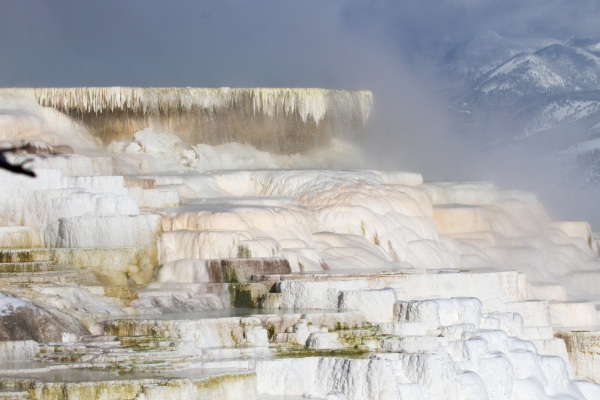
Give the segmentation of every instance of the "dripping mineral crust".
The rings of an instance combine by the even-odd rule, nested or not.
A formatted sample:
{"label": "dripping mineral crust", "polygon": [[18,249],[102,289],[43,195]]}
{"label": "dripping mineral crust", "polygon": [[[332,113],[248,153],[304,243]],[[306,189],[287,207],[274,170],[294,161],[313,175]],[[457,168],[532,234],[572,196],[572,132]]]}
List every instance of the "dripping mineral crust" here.
{"label": "dripping mineral crust", "polygon": [[114,140],[130,139],[135,132],[148,128],[176,133],[186,144],[204,143],[212,146],[232,142],[247,143],[258,149],[283,154],[293,154],[327,144],[331,138],[353,138],[359,135],[368,119],[372,106],[372,94],[368,91],[351,91],[309,88],[150,88],[120,87],[1,89],[0,94],[26,95],[33,98],[41,105],[55,108],[84,124],[94,136],[101,138],[105,146]]}

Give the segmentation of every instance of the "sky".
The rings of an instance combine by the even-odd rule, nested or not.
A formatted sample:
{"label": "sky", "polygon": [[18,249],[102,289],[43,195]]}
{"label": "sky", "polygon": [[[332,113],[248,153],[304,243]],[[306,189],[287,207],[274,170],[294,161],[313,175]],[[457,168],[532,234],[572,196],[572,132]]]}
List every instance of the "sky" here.
{"label": "sky", "polygon": [[542,36],[559,38],[600,35],[600,2],[593,0],[468,0],[284,1],[202,1],[110,0],[91,2],[59,0],[54,1],[0,0],[0,86],[82,86],[105,85],[182,86],[321,86],[346,88],[365,87],[379,71],[377,67],[386,56],[398,64],[414,64],[415,59],[433,59],[446,49],[481,31],[492,30],[511,36]]}
{"label": "sky", "polygon": [[[382,36],[377,15],[373,13],[373,22],[357,24],[355,13],[363,4],[339,1],[322,2],[318,1],[207,1],[203,2],[129,1],[107,1],[98,2],[57,1],[53,2],[3,2],[0,14],[0,86],[119,86],[280,87],[314,87],[373,90],[376,112],[383,116],[391,106],[394,120],[376,131],[389,139],[405,139],[399,150],[386,159],[388,166],[418,169],[430,157],[418,156],[408,148],[424,147],[430,136],[443,136],[443,118],[415,118],[426,108],[444,114],[444,105],[428,94],[436,89],[418,74],[409,72],[410,66],[405,64],[396,43]],[[370,144],[382,142],[371,139]]]}
{"label": "sky", "polygon": [[264,1],[243,2],[211,1],[200,2],[134,1],[109,1],[98,2],[57,1],[23,2],[4,1],[0,15],[0,45],[3,53],[0,62],[0,84],[7,86],[92,86],[119,85],[142,86],[358,86],[357,76],[362,68],[369,68],[368,62],[352,47],[362,38],[345,29],[340,3],[323,4],[309,1],[280,4]]}
{"label": "sky", "polygon": [[372,90],[375,98],[375,113],[367,146],[374,156],[374,167],[414,170],[423,173],[426,179],[488,179],[492,176],[479,163],[478,150],[456,135],[454,121],[441,94],[436,69],[446,53],[478,33],[491,30],[506,36],[550,37],[560,39],[572,37],[600,36],[600,0],[431,0],[231,1],[106,0],[93,2],[66,0],[42,1],[18,0],[0,0],[0,87],[104,86],[293,87],[317,87]]}

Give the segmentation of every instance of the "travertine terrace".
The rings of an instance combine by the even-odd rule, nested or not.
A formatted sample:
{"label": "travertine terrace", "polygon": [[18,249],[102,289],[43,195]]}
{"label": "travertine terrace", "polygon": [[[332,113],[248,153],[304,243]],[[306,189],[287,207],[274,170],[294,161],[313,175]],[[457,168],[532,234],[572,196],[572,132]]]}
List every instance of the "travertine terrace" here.
{"label": "travertine terrace", "polygon": [[85,125],[91,134],[102,140],[105,146],[113,140],[131,140],[135,133],[149,127],[164,131],[176,131],[179,137],[188,145],[204,144],[215,145],[232,142],[248,143],[258,149],[283,154],[292,154],[326,144],[332,138],[351,138],[359,134],[371,111],[373,100],[370,91],[349,91],[312,88],[175,88],[92,87],[78,88],[0,89],[0,93],[5,97],[27,98],[44,106],[56,108]]}
{"label": "travertine terrace", "polygon": [[[0,398],[13,399],[361,399],[500,400],[600,398],[600,332],[600,317],[595,307],[600,294],[600,262],[595,234],[585,221],[552,221],[532,193],[501,189],[487,182],[424,182],[420,173],[334,168],[360,161],[360,150],[335,127],[361,128],[371,108],[371,93],[300,89],[191,89],[77,88],[73,89],[7,89],[0,92],[0,136],[3,147],[27,141],[33,154],[13,154],[9,159],[15,162],[30,158],[36,179],[0,171]],[[236,120],[228,136],[218,137],[221,127],[202,131],[205,124]],[[173,115],[184,115],[187,124],[174,124]]]}

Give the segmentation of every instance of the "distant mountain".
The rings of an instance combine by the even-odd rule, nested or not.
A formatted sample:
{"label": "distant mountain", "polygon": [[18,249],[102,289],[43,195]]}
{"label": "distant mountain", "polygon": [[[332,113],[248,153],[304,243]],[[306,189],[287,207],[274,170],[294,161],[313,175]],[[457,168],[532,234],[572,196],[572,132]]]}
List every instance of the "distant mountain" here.
{"label": "distant mountain", "polygon": [[586,50],[591,53],[597,56],[600,56],[600,39],[596,38],[570,38],[566,43],[567,45],[580,48]]}
{"label": "distant mountain", "polygon": [[511,100],[515,100],[533,95],[544,95],[571,92],[578,92],[600,89],[600,58],[582,49],[560,44],[552,44],[533,53],[521,53],[503,63],[474,82],[473,93],[488,97],[509,95]]}
{"label": "distant mountain", "polygon": [[525,38],[505,37],[501,36],[495,32],[488,31],[474,37],[470,40],[448,51],[442,61],[441,66],[443,71],[467,81],[472,81],[484,74],[497,67],[516,55],[522,53],[531,53],[555,43],[560,43],[558,40],[546,38]]}
{"label": "distant mountain", "polygon": [[[502,163],[509,164],[519,160],[520,165],[529,165],[528,185],[533,184],[548,204],[567,213],[574,207],[580,215],[600,226],[600,216],[597,211],[600,204],[600,38],[572,38],[563,41],[546,38],[516,38],[504,37],[493,32],[487,32],[447,51],[440,65],[441,72],[448,78],[444,90],[458,119],[465,138],[500,158]],[[548,189],[559,186],[560,190]]]}
{"label": "distant mountain", "polygon": [[[600,135],[600,129],[594,128],[600,121],[600,41],[592,39],[570,39],[561,43],[552,39],[524,39],[506,38],[490,32],[475,38],[458,51],[454,50],[445,58],[452,60],[444,68],[447,74],[462,73],[464,86],[453,94],[453,107],[463,120],[465,130],[482,143],[491,142],[500,144],[522,139],[524,145],[532,145],[543,151],[558,151],[568,147],[579,141],[590,140]],[[499,62],[501,57],[508,57]],[[518,52],[524,49],[532,50]]]}

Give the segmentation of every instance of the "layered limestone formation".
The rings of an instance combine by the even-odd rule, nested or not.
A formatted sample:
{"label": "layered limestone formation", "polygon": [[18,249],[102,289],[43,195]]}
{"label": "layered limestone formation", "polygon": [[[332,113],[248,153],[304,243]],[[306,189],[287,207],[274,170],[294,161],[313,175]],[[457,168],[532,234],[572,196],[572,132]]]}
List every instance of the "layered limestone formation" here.
{"label": "layered limestone formation", "polygon": [[[487,182],[424,182],[420,174],[362,169],[235,169],[246,147],[188,146],[174,134],[145,129],[134,133],[132,140],[111,142],[106,152],[83,126],[73,123],[67,132],[56,123],[56,110],[35,111],[40,125],[24,123],[16,105],[4,120],[6,140],[37,141],[38,154],[14,154],[9,160],[31,158],[37,179],[0,172],[4,190],[0,192],[0,397],[19,399],[255,399],[274,398],[463,400],[600,399],[598,345],[600,322],[595,300],[599,296],[600,262],[597,242],[588,223],[577,221],[551,221],[543,207],[531,193],[499,189]],[[101,113],[99,103],[142,107],[141,93],[162,93],[160,89],[125,90],[39,90],[47,99],[70,98],[70,107]],[[229,171],[198,167],[210,150],[219,155],[219,163]],[[47,154],[41,140],[52,146],[72,146],[75,154]],[[327,121],[313,110],[298,121]],[[85,98],[84,93],[104,93],[102,98]],[[200,91],[190,104],[205,99]]]}
{"label": "layered limestone formation", "polygon": [[27,96],[43,106],[55,108],[81,122],[107,145],[114,140],[129,139],[137,132],[147,128],[176,133],[185,143],[215,145],[233,142],[247,143],[258,149],[284,154],[292,154],[327,144],[331,138],[352,137],[360,133],[369,116],[372,106],[372,94],[367,91],[350,91],[308,88],[259,88],[241,89],[219,88],[147,88],[125,87],[91,87],[78,88],[1,89],[0,96]]}

